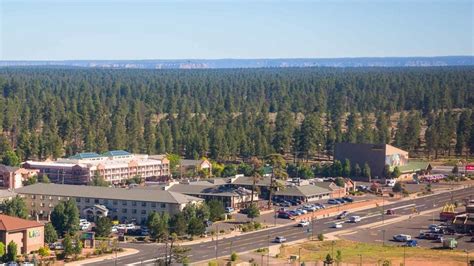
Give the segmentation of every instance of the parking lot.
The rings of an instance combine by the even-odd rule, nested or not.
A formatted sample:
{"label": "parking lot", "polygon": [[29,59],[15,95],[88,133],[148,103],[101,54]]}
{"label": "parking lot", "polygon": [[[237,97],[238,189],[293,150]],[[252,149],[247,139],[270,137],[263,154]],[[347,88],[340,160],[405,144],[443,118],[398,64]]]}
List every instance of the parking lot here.
{"label": "parking lot", "polygon": [[[436,219],[440,216],[438,212],[428,214],[412,216],[412,218],[392,224],[382,226],[375,228],[361,229],[355,233],[341,236],[341,238],[354,241],[370,243],[384,243],[387,245],[402,245],[403,243],[394,241],[392,236],[399,234],[405,234],[409,235],[418,242],[418,246],[429,248],[441,248],[442,244],[434,240],[421,239],[417,238],[421,231],[427,231],[429,225],[442,223]],[[474,251],[474,242],[470,242],[472,236],[467,236],[459,234],[452,235],[444,235],[444,238],[453,238],[457,239],[458,243],[457,249],[464,250]],[[384,234],[385,236],[385,242],[384,239]],[[433,222],[433,217],[435,218]]]}

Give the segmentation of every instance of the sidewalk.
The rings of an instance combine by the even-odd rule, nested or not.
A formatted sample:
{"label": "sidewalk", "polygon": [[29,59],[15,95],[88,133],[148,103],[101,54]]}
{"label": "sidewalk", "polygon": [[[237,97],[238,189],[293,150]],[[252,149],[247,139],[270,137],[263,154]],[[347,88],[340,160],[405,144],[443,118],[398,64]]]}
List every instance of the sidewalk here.
{"label": "sidewalk", "polygon": [[76,266],[98,262],[106,260],[110,260],[112,265],[115,258],[118,258],[135,254],[139,252],[139,250],[127,248],[122,252],[118,253],[116,257],[115,253],[93,258],[76,261],[64,264],[70,266]]}

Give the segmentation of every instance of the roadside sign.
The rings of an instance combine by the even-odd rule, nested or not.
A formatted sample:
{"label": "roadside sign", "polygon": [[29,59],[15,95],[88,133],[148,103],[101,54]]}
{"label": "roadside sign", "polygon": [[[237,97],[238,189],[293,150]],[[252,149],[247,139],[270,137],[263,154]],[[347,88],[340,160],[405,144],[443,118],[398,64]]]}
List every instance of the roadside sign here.
{"label": "roadside sign", "polygon": [[474,171],[474,165],[466,165],[465,168],[466,171]]}

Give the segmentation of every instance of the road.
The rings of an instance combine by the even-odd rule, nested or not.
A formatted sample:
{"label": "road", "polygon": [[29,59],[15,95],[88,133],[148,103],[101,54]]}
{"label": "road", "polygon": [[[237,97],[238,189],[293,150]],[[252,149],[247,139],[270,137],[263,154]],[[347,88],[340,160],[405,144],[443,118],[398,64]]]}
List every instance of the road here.
{"label": "road", "polygon": [[[284,236],[289,242],[307,238],[311,236],[311,232],[307,232],[309,228],[313,228],[314,238],[320,233],[325,234],[341,230],[345,230],[358,227],[360,225],[389,220],[401,215],[413,214],[414,207],[419,212],[432,209],[435,202],[437,207],[441,206],[452,199],[462,199],[474,195],[474,187],[470,187],[459,190],[455,190],[451,196],[451,192],[445,192],[407,201],[402,201],[391,204],[388,208],[396,210],[396,215],[381,215],[381,208],[373,208],[349,214],[362,216],[362,221],[358,223],[344,223],[342,229],[334,229],[329,226],[335,222],[342,222],[332,217],[317,220],[307,228],[296,227],[293,225],[289,225],[256,232],[234,237],[220,239],[216,241],[186,246],[191,248],[189,255],[190,260],[194,262],[210,260],[220,257],[228,256],[233,252],[243,252],[278,244],[270,242],[277,236]],[[117,265],[153,265],[153,262],[157,256],[164,256],[164,247],[156,244],[126,244],[122,246],[140,249],[139,253],[121,258],[118,258]],[[89,265],[113,265],[114,261],[108,261],[98,262]]]}

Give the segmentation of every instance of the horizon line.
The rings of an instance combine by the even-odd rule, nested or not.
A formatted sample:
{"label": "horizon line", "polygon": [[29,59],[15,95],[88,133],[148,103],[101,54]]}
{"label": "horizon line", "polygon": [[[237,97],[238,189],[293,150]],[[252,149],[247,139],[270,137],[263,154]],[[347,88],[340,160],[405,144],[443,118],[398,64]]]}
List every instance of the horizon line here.
{"label": "horizon line", "polygon": [[50,62],[78,61],[181,61],[204,60],[214,61],[225,60],[309,60],[320,60],[343,59],[377,59],[398,58],[402,59],[407,58],[435,58],[458,57],[474,57],[474,55],[435,55],[433,56],[358,56],[336,57],[272,57],[250,58],[234,58],[230,57],[214,58],[185,58],[163,59],[158,58],[148,59],[8,59],[6,60],[0,59],[0,62],[16,62],[20,61],[37,62],[47,61]]}

